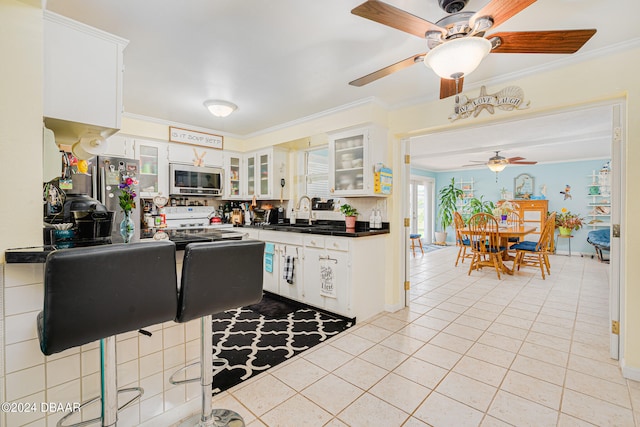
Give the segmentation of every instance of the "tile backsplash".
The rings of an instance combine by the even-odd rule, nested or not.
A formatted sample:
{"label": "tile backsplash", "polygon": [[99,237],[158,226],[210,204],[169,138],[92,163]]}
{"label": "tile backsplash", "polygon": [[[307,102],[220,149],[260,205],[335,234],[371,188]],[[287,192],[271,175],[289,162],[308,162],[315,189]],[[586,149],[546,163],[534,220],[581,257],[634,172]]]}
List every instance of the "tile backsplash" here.
{"label": "tile backsplash", "polygon": [[[0,390],[0,402],[25,402],[36,403],[39,407],[42,402],[70,403],[85,401],[100,394],[100,355],[98,341],[46,357],[41,353],[37,336],[36,317],[42,306],[44,288],[43,283],[43,264],[0,264],[0,351]],[[135,426],[146,422],[170,410],[181,410],[183,406],[194,407],[193,403],[198,400],[200,388],[198,383],[176,386],[170,384],[168,378],[179,368],[199,359],[200,321],[195,320],[185,324],[167,322],[145,328],[153,334],[149,337],[135,331],[117,335],[117,379],[119,388],[141,386],[146,390],[140,401],[118,414],[120,426]],[[21,426],[40,420],[39,425],[55,426],[62,413],[36,411],[31,413],[10,413],[0,414],[0,425],[11,427]],[[97,403],[82,411],[82,418],[86,420],[99,415],[101,406]],[[133,396],[129,393],[119,398],[128,400]]]}

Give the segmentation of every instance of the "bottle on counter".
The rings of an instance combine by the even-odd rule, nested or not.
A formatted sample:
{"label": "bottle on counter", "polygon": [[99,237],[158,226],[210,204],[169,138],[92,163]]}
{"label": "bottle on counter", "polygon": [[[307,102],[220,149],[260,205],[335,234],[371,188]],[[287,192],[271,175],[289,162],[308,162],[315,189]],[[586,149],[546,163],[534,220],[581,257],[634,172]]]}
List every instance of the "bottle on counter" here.
{"label": "bottle on counter", "polygon": [[382,220],[380,210],[376,210],[375,216],[374,218],[375,228],[377,229],[381,229],[382,227]]}
{"label": "bottle on counter", "polygon": [[296,222],[296,213],[294,209],[291,209],[291,213],[289,219],[290,224],[295,224]]}
{"label": "bottle on counter", "polygon": [[369,220],[369,229],[374,229],[375,227],[375,210],[372,209]]}

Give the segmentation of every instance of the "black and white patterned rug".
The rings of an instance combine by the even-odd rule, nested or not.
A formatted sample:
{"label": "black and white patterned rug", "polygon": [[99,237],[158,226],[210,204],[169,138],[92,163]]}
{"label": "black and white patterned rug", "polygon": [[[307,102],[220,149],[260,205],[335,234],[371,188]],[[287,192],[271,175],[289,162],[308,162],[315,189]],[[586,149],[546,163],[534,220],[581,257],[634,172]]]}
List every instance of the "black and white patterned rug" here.
{"label": "black and white patterned rug", "polygon": [[255,305],[227,311],[213,317],[212,325],[213,333],[213,359],[222,358],[228,360],[228,366],[215,374],[213,381],[213,394],[217,394],[270,368],[340,333],[353,325],[352,321],[318,311],[296,302],[265,293],[262,301]]}

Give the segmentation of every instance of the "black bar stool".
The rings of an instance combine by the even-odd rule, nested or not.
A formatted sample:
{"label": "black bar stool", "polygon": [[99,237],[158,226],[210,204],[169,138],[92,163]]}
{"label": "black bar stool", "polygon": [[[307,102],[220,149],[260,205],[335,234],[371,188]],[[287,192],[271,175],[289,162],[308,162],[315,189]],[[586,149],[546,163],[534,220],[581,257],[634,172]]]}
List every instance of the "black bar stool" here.
{"label": "black bar stool", "polygon": [[[78,346],[100,340],[101,367],[101,395],[83,403],[81,407],[100,400],[102,404],[101,417],[78,423],[73,426],[83,426],[101,421],[101,426],[115,426],[117,422],[117,412],[137,400],[143,393],[141,387],[117,390],[116,367],[116,335],[174,319],[177,308],[177,296],[175,246],[171,241],[120,244],[57,250],[48,255],[45,265],[44,286],[44,306],[37,318],[37,327],[41,350],[47,356]],[[117,392],[137,392],[136,396],[118,409],[117,403]],[[74,411],[58,421],[58,426],[62,426]]]}
{"label": "black bar stool", "polygon": [[212,315],[231,309],[257,303],[262,299],[263,280],[262,259],[264,251],[264,243],[259,241],[247,240],[243,241],[226,241],[199,243],[186,245],[182,269],[181,284],[178,296],[178,312],[175,320],[181,324],[200,317],[201,332],[200,377],[179,381],[172,381],[173,385],[200,380],[202,404],[201,411],[180,424],[186,426],[222,426],[241,427],[245,425],[241,416],[233,411],[225,409],[212,409],[213,360],[212,349]]}

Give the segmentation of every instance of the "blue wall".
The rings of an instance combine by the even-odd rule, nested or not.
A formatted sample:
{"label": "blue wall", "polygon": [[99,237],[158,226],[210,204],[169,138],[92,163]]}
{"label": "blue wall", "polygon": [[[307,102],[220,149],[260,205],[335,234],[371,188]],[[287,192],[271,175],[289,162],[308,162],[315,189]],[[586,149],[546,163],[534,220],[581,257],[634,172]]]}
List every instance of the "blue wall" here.
{"label": "blue wall", "polygon": [[[590,176],[594,171],[598,172],[608,159],[588,161],[520,166],[510,165],[497,175],[497,183],[495,173],[486,168],[436,173],[436,194],[453,179],[467,181],[474,179],[474,195],[477,199],[484,195],[484,200],[490,200],[495,202],[501,198],[501,189],[506,188],[509,192],[514,192],[514,178],[520,174],[526,173],[534,177],[535,181],[534,196],[542,196],[541,191],[542,186],[546,185],[546,197],[549,201],[549,211],[559,211],[565,208],[586,218],[585,226],[579,230],[573,232],[574,237],[571,243],[572,254],[583,253],[591,255],[595,253],[593,247],[586,241],[587,233],[594,228],[586,224],[591,219],[586,216],[592,209],[588,205],[591,199],[588,195],[588,191],[591,180]],[[571,198],[565,200],[565,196],[559,192],[564,191],[566,184],[571,186]],[[568,245],[562,240],[557,251],[566,252]],[[448,241],[453,242],[452,230],[448,230]]]}

